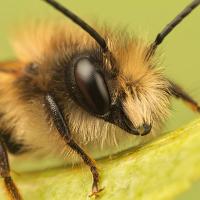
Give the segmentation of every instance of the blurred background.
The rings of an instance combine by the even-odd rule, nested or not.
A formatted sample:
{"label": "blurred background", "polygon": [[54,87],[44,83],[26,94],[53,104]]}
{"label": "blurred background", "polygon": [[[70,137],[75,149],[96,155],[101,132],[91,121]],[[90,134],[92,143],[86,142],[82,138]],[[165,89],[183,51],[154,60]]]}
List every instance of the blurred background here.
{"label": "blurred background", "polygon": [[[88,22],[95,20],[117,26],[126,26],[129,32],[133,32],[144,37],[148,36],[149,40],[154,40],[157,33],[173,18],[177,15],[179,11],[188,4],[192,0],[168,1],[153,0],[149,1],[143,0],[131,0],[123,1],[105,0],[97,1],[87,0],[83,1],[79,0],[74,1],[66,0],[59,0],[76,13]],[[198,101],[200,102],[200,30],[199,22],[200,18],[200,6],[174,30],[164,41],[160,48],[164,54],[164,60],[163,65],[166,74],[169,78],[182,86]],[[6,1],[1,1],[0,11],[1,15],[0,20],[0,59],[1,61],[15,58],[14,57],[14,53],[9,45],[9,36],[10,30],[15,30],[18,26],[25,25],[30,21],[36,19],[62,18],[62,15],[55,11],[40,0],[29,1],[25,0],[16,1],[10,0]],[[172,111],[171,115],[165,126],[164,133],[181,126],[198,117],[198,114],[194,113],[181,102],[173,99]],[[194,185],[191,189],[177,199],[181,200],[188,199],[197,199],[197,195],[200,195],[200,182]]]}

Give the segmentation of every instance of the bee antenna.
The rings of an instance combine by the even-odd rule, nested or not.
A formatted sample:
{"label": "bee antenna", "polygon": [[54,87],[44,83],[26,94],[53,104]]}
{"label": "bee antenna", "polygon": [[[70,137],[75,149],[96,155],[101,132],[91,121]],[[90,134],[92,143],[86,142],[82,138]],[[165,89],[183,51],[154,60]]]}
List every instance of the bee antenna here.
{"label": "bee antenna", "polygon": [[148,60],[155,52],[158,46],[162,43],[164,39],[179,23],[187,16],[200,4],[200,0],[194,0],[181,11],[171,22],[166,25],[163,29],[157,36],[155,40],[150,46],[147,52],[146,56],[146,60]]}
{"label": "bee antenna", "polygon": [[103,50],[103,52],[107,52],[108,50],[108,48],[106,42],[102,36],[89,25],[79,17],[75,14],[57,2],[58,1],[52,0],[43,0],[56,9],[72,20],[72,21],[78,25],[87,32],[90,36],[94,38],[95,40],[100,46]]}

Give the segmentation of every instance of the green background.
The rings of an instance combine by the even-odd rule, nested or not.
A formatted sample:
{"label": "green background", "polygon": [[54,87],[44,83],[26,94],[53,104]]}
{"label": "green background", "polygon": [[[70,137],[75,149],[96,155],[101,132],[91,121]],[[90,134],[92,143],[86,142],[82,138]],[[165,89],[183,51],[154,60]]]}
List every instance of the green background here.
{"label": "green background", "polygon": [[[127,26],[129,32],[133,32],[140,35],[149,36],[149,39],[153,40],[158,32],[186,5],[192,0],[171,1],[173,0],[166,1],[154,0],[149,1],[145,0],[130,0],[125,1],[103,0],[99,1],[85,0],[84,1],[78,0],[74,1],[60,0],[62,2],[69,8],[88,21],[98,20],[100,22],[107,22],[112,25]],[[200,102],[200,17],[200,8],[197,8],[189,17],[168,36],[160,48],[164,53],[164,60],[163,65],[166,75],[184,87],[196,100]],[[12,59],[14,55],[9,45],[9,33],[22,24],[26,25],[30,21],[34,19],[45,19],[52,18],[53,15],[58,18],[62,16],[43,2],[39,0],[1,0],[0,5],[0,60]],[[183,103],[173,99],[173,101],[171,116],[166,124],[165,131],[171,130],[177,127],[179,127],[197,117],[197,114],[192,113]],[[195,199],[200,188],[200,184],[197,183],[188,193],[178,199]]]}

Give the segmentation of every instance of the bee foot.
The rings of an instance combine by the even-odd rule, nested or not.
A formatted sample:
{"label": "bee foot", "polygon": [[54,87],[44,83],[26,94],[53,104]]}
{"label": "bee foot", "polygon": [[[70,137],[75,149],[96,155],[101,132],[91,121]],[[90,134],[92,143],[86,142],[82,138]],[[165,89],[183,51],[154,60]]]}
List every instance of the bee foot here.
{"label": "bee foot", "polygon": [[88,196],[90,197],[94,197],[95,199],[99,197],[99,193],[104,190],[104,188],[98,189],[98,186],[94,186],[92,189],[92,193]]}

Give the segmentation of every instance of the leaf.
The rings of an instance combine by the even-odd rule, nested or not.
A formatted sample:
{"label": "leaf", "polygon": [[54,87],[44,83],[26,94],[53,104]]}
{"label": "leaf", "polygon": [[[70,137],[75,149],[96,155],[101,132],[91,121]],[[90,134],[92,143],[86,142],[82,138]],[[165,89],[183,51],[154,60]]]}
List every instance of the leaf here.
{"label": "leaf", "polygon": [[[173,199],[178,195],[182,193],[190,187],[194,181],[200,179],[200,119],[199,119],[185,126],[185,127],[164,135],[140,148],[126,151],[109,158],[98,161],[101,177],[101,186],[106,188],[101,192],[100,200],[127,200],[138,199],[149,200],[154,199],[158,200],[169,199]],[[92,182],[91,175],[87,167],[69,167],[66,169],[53,169],[46,171],[31,173],[26,173],[18,175],[14,174],[14,178],[25,200],[79,200],[91,199],[88,196],[91,190],[91,186]],[[1,179],[0,199],[6,199],[5,190],[4,192]]]}

